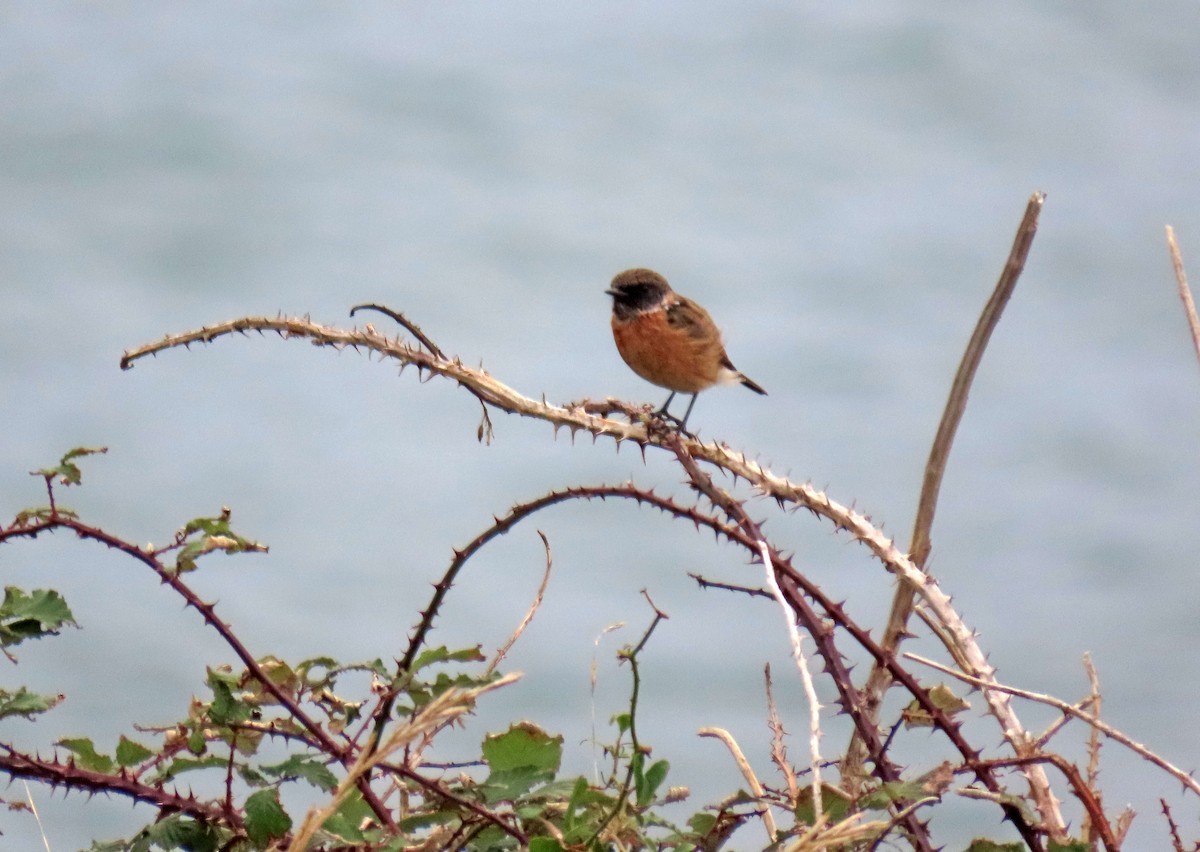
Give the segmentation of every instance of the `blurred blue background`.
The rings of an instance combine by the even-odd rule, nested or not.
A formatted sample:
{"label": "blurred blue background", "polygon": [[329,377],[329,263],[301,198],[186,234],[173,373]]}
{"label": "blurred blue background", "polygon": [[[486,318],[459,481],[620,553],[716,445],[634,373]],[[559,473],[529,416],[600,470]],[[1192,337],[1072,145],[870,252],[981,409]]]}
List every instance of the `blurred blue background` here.
{"label": "blurred blue background", "polygon": [[[732,359],[771,396],[720,388],[700,397],[692,426],[858,507],[906,544],[930,441],[963,346],[1000,271],[1030,192],[1049,193],[1027,269],[984,360],[942,490],[931,564],[1007,682],[1074,700],[1087,693],[1080,655],[1092,652],[1105,690],[1104,718],[1186,768],[1200,762],[1196,732],[1200,377],[1165,249],[1164,224],[1174,224],[1194,277],[1200,280],[1200,60],[1195,3],[833,4],[750,2],[167,5],[9,2],[0,13],[0,272],[4,288],[0,517],[45,500],[28,472],[80,444],[110,446],[63,501],[114,534],[162,545],[185,520],[231,506],[237,530],[272,546],[269,556],[210,557],[194,581],[257,654],[393,657],[451,554],[510,505],[568,485],[630,480],[688,499],[671,464],[496,413],[493,445],[477,444],[478,404],[462,390],[362,358],[268,338],[232,339],[118,370],[121,351],[173,332],[243,315],[299,314],[345,326],[350,305],[376,300],[406,312],[443,346],[534,398],[662,400],[614,354],[603,287],[623,267],[649,265],[707,306],[723,327]],[[742,785],[723,747],[694,735],[699,726],[727,727],[771,784],[761,666],[771,660],[785,725],[804,732],[807,714],[779,613],[764,603],[698,590],[686,571],[753,586],[760,575],[741,553],[651,511],[615,504],[560,506],[515,529],[468,565],[433,639],[496,648],[524,613],[542,573],[541,528],[554,548],[555,572],[544,607],[509,660],[523,683],[491,698],[468,728],[431,758],[469,756],[485,731],[528,717],[565,736],[569,771],[588,773],[630,686],[613,653],[650,623],[642,587],[670,614],[644,652],[641,736],[694,793],[680,816]],[[3,548],[3,583],[62,590],[84,629],[24,648],[2,680],[68,696],[42,723],[5,722],[0,734],[45,752],[58,736],[89,735],[109,749],[132,721],[156,725],[183,716],[209,665],[232,657],[143,567],[62,535]],[[893,582],[860,548],[811,517],[755,503],[771,534],[863,624],[882,626]],[[1166,844],[1158,797],[1174,801],[1185,834],[1200,835],[1195,807],[1165,775],[1109,744],[1101,778],[1108,809],[1136,808],[1131,849]],[[31,788],[55,851],[122,834],[152,818],[151,810]],[[993,806],[954,800],[935,819],[939,841],[961,847],[974,834],[1011,838]],[[920,772],[949,755],[939,739],[903,735],[897,754]],[[12,813],[0,822],[6,848],[41,848],[32,818]],[[848,729],[827,709],[825,753],[840,754]],[[968,730],[981,747],[1000,740],[992,721],[980,717]],[[1056,743],[1078,759],[1083,729],[1069,728]],[[1021,716],[1038,731],[1057,714],[1025,705]],[[795,762],[808,762],[802,732],[791,743]]]}

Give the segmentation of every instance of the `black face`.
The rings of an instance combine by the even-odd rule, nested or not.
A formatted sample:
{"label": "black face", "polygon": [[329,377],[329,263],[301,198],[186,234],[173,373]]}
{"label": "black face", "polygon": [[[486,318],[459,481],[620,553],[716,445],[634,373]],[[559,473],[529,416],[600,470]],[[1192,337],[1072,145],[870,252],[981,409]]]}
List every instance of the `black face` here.
{"label": "black face", "polygon": [[665,279],[657,273],[647,269],[631,269],[617,275],[607,291],[614,299],[614,309],[618,316],[623,318],[630,315],[652,309],[660,304],[670,289]]}

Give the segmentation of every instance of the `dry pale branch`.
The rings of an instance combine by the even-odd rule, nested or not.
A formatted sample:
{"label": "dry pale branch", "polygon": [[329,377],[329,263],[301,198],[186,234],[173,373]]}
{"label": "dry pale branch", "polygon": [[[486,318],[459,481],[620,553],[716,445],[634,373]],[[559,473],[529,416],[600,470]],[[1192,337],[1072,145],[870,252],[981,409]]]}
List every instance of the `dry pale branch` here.
{"label": "dry pale branch", "polygon": [[905,657],[975,686],[989,690],[1001,692],[1054,707],[1063,713],[1084,722],[1113,740],[1125,746],[1151,763],[1165,771],[1194,793],[1200,796],[1200,783],[1191,774],[1172,764],[1090,713],[1085,712],[1073,704],[1051,696],[1001,684],[994,681],[985,682],[978,678],[915,654],[905,652]]}
{"label": "dry pale branch", "polygon": [[756,541],[765,573],[766,583],[783,614],[794,660],[801,678],[809,708],[809,742],[812,797],[814,814],[823,814],[820,742],[821,735],[820,720],[821,706],[802,643],[802,637],[797,626],[796,617],[778,584],[768,545],[763,539]]}
{"label": "dry pale branch", "polygon": [[[928,458],[914,526],[909,558],[900,574],[910,581],[898,585],[881,642],[885,651],[894,652],[904,637],[917,595],[923,596],[946,632],[937,631],[953,655],[982,680],[991,680],[993,670],[979,651],[973,637],[960,622],[946,597],[935,607],[930,597],[921,592],[922,581],[941,598],[942,594],[931,578],[923,572],[930,549],[930,536],[940,487],[952,443],[966,406],[969,391],[988,342],[1022,272],[1036,232],[1038,218],[1045,199],[1044,193],[1035,192],[1029,201],[1008,258],[996,286],[979,319],[961,361]],[[1042,766],[1032,764],[1024,769],[1033,797],[1045,826],[1057,841],[1065,838],[1065,823]],[[1030,753],[1030,739],[1006,700],[984,690],[991,711],[1001,725],[1005,737],[1019,756]],[[890,678],[886,669],[875,663],[862,691],[866,715],[875,724]],[[843,765],[844,782],[852,785],[862,777],[866,750],[857,731],[853,732]]]}
{"label": "dry pale branch", "polygon": [[766,663],[764,671],[765,686],[768,709],[768,726],[772,733],[771,746],[772,759],[786,780],[789,804],[794,809],[799,799],[799,788],[796,775],[788,760],[785,736],[786,732],[780,719],[773,693],[770,664]]}
{"label": "dry pale branch", "polygon": [[1169,224],[1166,228],[1167,240],[1180,295],[1185,311],[1198,359],[1200,359],[1200,321],[1187,279],[1180,251],[1175,236],[1173,228]]}
{"label": "dry pale branch", "polygon": [[726,746],[738,767],[750,789],[751,794],[763,803],[763,821],[771,841],[777,840],[778,835],[777,827],[770,806],[765,797],[765,791],[737,742],[729,732],[723,729],[714,727],[706,727],[698,730],[699,736],[719,739]]}

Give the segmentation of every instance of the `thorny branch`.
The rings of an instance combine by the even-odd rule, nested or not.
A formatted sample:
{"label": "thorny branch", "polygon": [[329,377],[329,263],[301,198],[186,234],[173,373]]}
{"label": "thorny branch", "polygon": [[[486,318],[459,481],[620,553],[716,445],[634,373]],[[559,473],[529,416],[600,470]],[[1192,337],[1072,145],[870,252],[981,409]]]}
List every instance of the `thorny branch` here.
{"label": "thorny branch", "polygon": [[[364,349],[426,373],[453,380],[485,406],[548,422],[554,427],[635,444],[642,450],[667,450],[680,461],[692,485],[712,503],[716,514],[685,508],[629,485],[565,490],[516,507],[455,555],[413,633],[397,674],[402,676],[422,646],[444,598],[466,560],[482,546],[528,515],[562,500],[611,496],[635,499],[690,520],[755,552],[765,540],[740,501],[714,487],[702,464],[745,481],[786,508],[806,508],[866,546],[883,567],[901,581],[884,641],[876,642],[772,547],[768,553],[781,587],[799,619],[816,643],[839,693],[838,701],[854,722],[855,740],[862,743],[877,775],[886,781],[897,776],[878,734],[878,706],[887,683],[896,682],[913,695],[962,755],[964,769],[971,770],[1017,826],[1030,848],[1040,848],[1039,831],[1059,841],[1066,837],[1065,824],[1041,763],[1050,762],[1016,716],[1008,692],[1000,686],[971,629],[963,622],[934,578],[924,571],[938,487],[970,385],[987,341],[1020,274],[1032,242],[1044,196],[1038,192],[1031,199],[1001,278],[962,361],[929,459],[909,556],[903,552],[866,516],[835,501],[814,487],[785,479],[720,443],[705,443],[664,426],[648,412],[613,399],[553,405],[526,397],[484,372],[445,355],[420,329],[401,315],[380,306],[364,306],[390,315],[420,342],[420,349],[376,332],[373,328],[345,330],[287,317],[247,317],[171,336],[126,353],[120,365],[126,370],[140,358],[237,333],[276,333],[286,339],[304,339],[320,347]],[[920,599],[935,633],[970,679],[983,690],[988,707],[1016,755],[1004,764],[1024,769],[1042,824],[1032,827],[992,775],[996,761],[985,761],[963,740],[958,723],[939,710],[916,680],[896,660],[895,647],[904,636],[914,600]],[[874,658],[875,671],[863,693],[856,693],[832,639],[833,632],[809,606],[806,597],[816,603],[836,627],[841,627]],[[926,837],[923,824],[905,821],[910,838]],[[377,734],[386,722],[391,706],[376,715]],[[854,775],[853,762],[843,768]]]}
{"label": "thorny branch", "polygon": [[[664,428],[646,413],[613,399],[597,403],[585,402],[556,406],[526,397],[482,371],[467,367],[458,359],[441,358],[370,330],[344,330],[318,325],[307,319],[248,317],[173,336],[128,352],[122,359],[122,368],[128,368],[137,360],[171,348],[184,347],[236,333],[274,332],[286,339],[305,339],[321,347],[366,349],[426,372],[453,380],[484,403],[509,412],[550,422],[553,426],[634,443],[643,449],[682,447],[689,458],[725,471],[735,479],[744,479],[781,504],[803,507],[826,519],[867,547],[886,569],[914,588],[945,627],[945,633],[970,663],[971,673],[987,680],[993,672],[971,631],[952,608],[948,595],[864,515],[835,501],[810,485],[792,482],[718,443],[705,443]],[[1004,694],[986,692],[992,710],[1007,738],[1020,752],[1027,736]],[[434,605],[427,609],[413,638],[418,641],[428,629],[444,593],[435,591]],[[631,417],[629,422],[598,416],[592,411],[621,412]],[[451,582],[462,562],[456,557],[448,574]],[[874,727],[861,723],[855,727],[860,731]],[[1041,796],[1052,796],[1047,789],[1038,788]],[[411,656],[420,643],[410,644]],[[386,724],[382,713],[376,722]]]}

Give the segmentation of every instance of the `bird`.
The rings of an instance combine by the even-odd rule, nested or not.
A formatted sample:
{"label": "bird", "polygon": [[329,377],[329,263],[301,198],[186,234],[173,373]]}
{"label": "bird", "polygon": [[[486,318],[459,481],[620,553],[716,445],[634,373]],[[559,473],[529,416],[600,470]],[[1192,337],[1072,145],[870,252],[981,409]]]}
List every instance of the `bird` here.
{"label": "bird", "polygon": [[[695,302],[673,291],[664,276],[647,268],[632,268],[616,274],[606,292],[613,297],[612,330],[618,352],[629,367],[640,377],[671,392],[658,414],[676,421],[683,432],[699,392],[715,385],[739,383],[759,394],[766,395],[766,390],[736,369],[725,351],[718,328],[706,310]],[[681,421],[668,414],[668,408],[677,393],[691,394],[692,398]]]}

